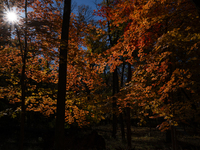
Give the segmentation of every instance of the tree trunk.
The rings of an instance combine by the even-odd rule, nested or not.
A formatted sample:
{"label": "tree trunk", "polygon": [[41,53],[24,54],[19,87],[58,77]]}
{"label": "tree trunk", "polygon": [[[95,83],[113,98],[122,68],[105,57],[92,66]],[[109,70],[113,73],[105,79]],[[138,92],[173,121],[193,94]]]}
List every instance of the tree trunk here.
{"label": "tree trunk", "polygon": [[[113,97],[112,107],[113,113],[113,120],[112,124],[113,128],[112,135],[113,138],[116,138],[117,126],[117,117],[116,112],[117,110],[116,99],[117,98]],[[119,92],[119,83],[118,78],[117,67],[116,67],[113,73],[113,91],[112,95],[114,96],[115,94]],[[114,44],[112,38],[110,34],[110,23],[108,20],[107,24],[108,22],[108,34],[109,32],[108,36],[109,38],[110,46],[111,48]],[[106,1],[107,5],[108,7],[109,5],[108,0]]]}
{"label": "tree trunk", "polygon": [[171,133],[172,133],[171,130],[167,130],[166,133],[165,138],[166,136],[166,141],[167,143],[171,143],[172,141],[171,136],[172,138]]}
{"label": "tree trunk", "polygon": [[[171,125],[171,136],[172,146],[172,150],[177,150],[177,143],[176,134],[176,130],[174,126],[175,125]],[[172,56],[169,56],[169,60],[171,63],[169,66],[170,71],[169,69],[169,76],[170,74],[169,78],[171,78],[173,70],[173,66],[172,65],[173,61],[171,57]],[[171,104],[173,107],[173,105],[175,101],[174,102],[175,99],[174,98],[173,91],[169,93],[169,96],[171,100]],[[175,113],[173,109],[172,111],[173,117]]]}
{"label": "tree trunk", "polygon": [[197,9],[199,16],[200,14],[200,1],[198,0],[192,0],[192,1],[195,5]]}
{"label": "tree trunk", "polygon": [[172,150],[177,150],[177,141],[176,134],[176,130],[174,126],[171,126],[171,132],[172,146]]}
{"label": "tree trunk", "polygon": [[[20,129],[21,127],[20,132],[20,150],[21,150],[25,149],[23,148],[24,138],[24,134],[25,118],[25,92],[26,88],[25,79],[26,60],[27,50],[27,0],[25,0],[25,41],[24,41],[25,43],[24,52],[22,46],[21,47],[22,59],[22,66],[21,83],[21,91],[22,89],[21,98],[21,122]],[[20,38],[18,30],[17,29],[18,35],[18,39],[20,43]],[[20,44],[21,45],[21,42]]]}
{"label": "tree trunk", "polygon": [[125,135],[124,122],[123,113],[124,115],[123,110],[120,114],[120,119],[121,131],[121,135],[122,141],[124,144],[125,140]]}
{"label": "tree trunk", "polygon": [[[120,120],[121,128],[121,132],[122,142],[125,142],[125,133],[124,124],[124,120],[123,116],[124,112],[122,109],[122,112],[120,114]],[[121,89],[123,87],[123,83],[124,79],[122,78],[124,78],[124,74],[125,62],[123,61],[122,71],[121,82]]]}
{"label": "tree trunk", "polygon": [[[116,99],[117,98],[113,97],[112,110],[113,108],[113,128],[112,137],[115,138],[116,138],[117,128],[117,117],[116,112],[117,110]],[[117,66],[113,73],[113,96],[117,93],[119,92],[119,84],[118,79]]]}
{"label": "tree trunk", "polygon": [[61,40],[60,51],[60,55],[59,60],[60,58],[59,65],[59,78],[58,85],[57,104],[56,122],[55,137],[55,150],[63,150],[65,149],[64,140],[65,135],[64,134],[65,114],[65,106],[66,88],[66,84],[67,78],[66,80],[67,72],[67,59],[68,45],[69,27],[70,18],[71,6],[71,0],[65,0],[64,5],[63,21],[62,26]]}
{"label": "tree trunk", "polygon": [[[127,130],[127,137],[128,147],[131,148],[132,147],[131,140],[131,124],[130,111],[130,107],[129,109],[130,104],[128,102],[127,106],[128,104],[128,107],[126,107],[126,116]],[[128,64],[128,75],[127,82],[130,82],[131,80],[132,73],[131,68],[131,64]]]}

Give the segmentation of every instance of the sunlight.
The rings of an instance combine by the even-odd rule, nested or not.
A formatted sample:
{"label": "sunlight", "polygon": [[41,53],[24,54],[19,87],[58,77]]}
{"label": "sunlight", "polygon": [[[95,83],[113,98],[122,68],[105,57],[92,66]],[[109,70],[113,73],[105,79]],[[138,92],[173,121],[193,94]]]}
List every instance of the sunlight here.
{"label": "sunlight", "polygon": [[6,13],[6,17],[8,21],[14,23],[12,22],[17,22],[18,18],[17,20],[17,14],[15,12],[11,11],[10,11]]}

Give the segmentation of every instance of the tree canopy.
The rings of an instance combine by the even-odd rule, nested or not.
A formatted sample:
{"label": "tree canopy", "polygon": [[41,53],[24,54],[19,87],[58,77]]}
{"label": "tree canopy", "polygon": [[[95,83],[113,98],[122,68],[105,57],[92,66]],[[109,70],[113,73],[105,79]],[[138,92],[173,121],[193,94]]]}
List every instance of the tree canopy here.
{"label": "tree canopy", "polygon": [[[200,50],[199,52],[200,31],[199,6],[197,1],[187,0],[109,0],[101,2],[93,13],[94,17],[90,16],[91,10],[86,6],[79,6],[78,13],[71,12],[69,26],[69,30],[67,60],[66,88],[65,105],[65,123],[70,124],[77,125],[81,127],[86,126],[104,119],[105,114],[112,113],[120,114],[124,108],[128,107],[134,111],[130,116],[139,118],[143,124],[145,117],[154,118],[162,117],[164,121],[158,126],[162,130],[167,130],[171,125],[176,126],[182,122],[188,123],[192,120],[194,122],[199,122],[200,111],[199,106],[199,100]],[[14,117],[21,109],[20,104],[22,100],[22,88],[20,87],[23,67],[25,60],[25,93],[25,107],[27,112],[35,111],[49,117],[55,116],[56,110],[57,94],[59,87],[58,81],[59,65],[59,61],[60,46],[66,46],[62,42],[62,29],[66,28],[62,24],[64,20],[62,17],[64,3],[60,0],[45,0],[28,1],[27,6],[32,9],[27,13],[27,23],[23,17],[12,30],[3,19],[3,14],[8,5],[16,6],[19,13],[25,11],[25,5],[23,1],[10,2],[9,5],[5,2],[0,5],[0,36],[0,97],[6,107],[13,107],[12,113]],[[120,82],[122,85],[117,92],[113,92],[112,86],[119,86]],[[114,97],[116,101],[116,111],[111,109]],[[0,117],[8,110],[2,107]],[[111,76],[112,72],[116,72],[117,78]],[[96,16],[102,19],[95,19]],[[27,43],[24,42],[27,36]],[[26,53],[24,50],[27,45]]]}

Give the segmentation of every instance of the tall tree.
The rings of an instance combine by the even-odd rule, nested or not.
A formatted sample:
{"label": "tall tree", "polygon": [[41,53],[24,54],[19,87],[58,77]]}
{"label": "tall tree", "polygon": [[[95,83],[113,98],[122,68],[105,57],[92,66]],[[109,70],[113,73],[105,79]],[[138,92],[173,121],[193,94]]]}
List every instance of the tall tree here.
{"label": "tall tree", "polygon": [[[141,106],[140,114],[147,115],[146,109],[151,109],[156,117],[164,117],[165,121],[160,126],[160,128],[165,130],[170,128],[170,126],[175,126],[179,122],[183,121],[186,116],[182,114],[187,112],[192,108],[190,106],[197,104],[195,94],[193,94],[193,101],[178,101],[174,99],[178,89],[182,88],[189,93],[199,93],[194,91],[192,83],[200,83],[195,77],[199,72],[195,69],[199,67],[188,68],[188,64],[192,65],[191,62],[199,60],[194,54],[199,52],[198,43],[199,35],[199,30],[194,24],[199,24],[198,17],[195,9],[190,0],[183,0],[179,1],[169,0],[159,1],[149,0],[137,1],[129,0],[131,1],[116,0],[112,5],[112,9],[107,8],[103,9],[108,13],[107,17],[113,27],[119,27],[123,24],[127,24],[122,36],[116,45],[115,44],[112,48],[115,58],[112,58],[112,66],[116,66],[118,64],[120,56],[126,57],[128,62],[132,65],[134,65],[134,69],[131,80],[126,88],[123,89],[127,92],[125,99],[122,92],[118,102],[123,102],[125,107],[129,103],[132,107],[136,105]],[[174,66],[170,71],[170,65]],[[195,113],[200,113],[194,109]],[[190,15],[192,19],[188,19]],[[181,109],[177,107],[181,105]],[[186,55],[179,55],[183,53]],[[188,104],[187,109],[185,106]],[[181,115],[184,118],[180,118]]]}
{"label": "tall tree", "polygon": [[7,3],[5,1],[1,1],[0,8],[0,15],[1,13],[0,18],[0,27],[1,25],[0,34],[0,47],[1,45],[0,50],[2,50],[5,46],[5,45],[9,43],[10,38],[11,34],[11,28],[12,27],[8,26],[8,22],[6,22],[5,18],[4,14],[5,16],[5,14],[6,9],[4,8],[8,6],[4,5]]}
{"label": "tall tree", "polygon": [[[58,67],[58,49],[60,42],[62,15],[58,9],[61,7],[59,1],[55,1],[58,6],[52,5],[52,0],[46,1],[41,1],[34,2],[32,1],[28,4],[33,10],[28,13],[29,18],[28,23],[28,40],[29,52],[27,53],[26,70],[27,93],[26,98],[26,111],[36,111],[48,116],[55,113],[56,109],[55,104],[56,98],[55,93],[58,91],[56,90],[58,77],[57,71]],[[66,83],[66,88],[70,91],[67,97],[66,108],[65,121],[70,124],[74,123],[80,126],[89,124],[90,119],[99,121],[101,114],[98,109],[101,105],[101,97],[98,91],[101,84],[101,78],[97,73],[97,66],[90,65],[100,60],[95,55],[91,54],[81,48],[84,42],[83,38],[90,28],[95,28],[94,26],[88,23],[82,22],[72,13],[70,20],[70,34],[69,43],[70,51],[68,51],[68,63],[67,61],[68,70],[67,78],[71,81]],[[21,75],[16,73],[21,73],[22,64],[21,61],[20,46],[24,47],[24,43],[20,42],[23,44],[16,43],[16,47],[5,47],[0,53],[1,73],[9,78],[9,84],[2,84],[3,88],[1,91],[1,96],[7,99],[12,103],[16,105],[21,99],[20,79]],[[22,35],[24,24],[20,26],[20,36],[23,41]],[[90,96],[94,98],[87,101],[85,98]],[[90,93],[86,95],[84,91],[91,91]],[[87,120],[86,116],[90,115],[91,118]],[[16,110],[20,110],[18,106]],[[79,25],[76,23],[82,23]]]}
{"label": "tall tree", "polygon": [[[148,1],[148,3],[141,1],[132,6],[135,8],[133,14],[129,16],[131,3],[127,2],[126,4],[120,2],[119,9],[124,8],[124,12],[120,12],[127,14],[116,24],[120,24],[124,21],[133,20],[124,34],[124,38],[123,45],[117,45],[120,46],[126,46],[127,53],[132,51],[136,52],[139,58],[137,61],[132,78],[129,94],[127,94],[127,99],[130,98],[132,104],[137,104],[143,107],[143,113],[146,114],[144,109],[149,109],[151,105],[153,113],[159,117],[163,117],[166,119],[160,127],[160,129],[167,129],[184,120],[182,117],[186,117],[184,114],[194,107],[184,107],[189,106],[196,105],[195,92],[192,83],[200,83],[195,77],[199,72],[195,69],[200,66],[194,67],[187,66],[193,61],[197,61],[199,60],[194,54],[199,52],[198,46],[199,30],[194,24],[199,24],[197,13],[190,1],[185,1],[166,1],[158,2]],[[175,98],[178,89],[183,89],[189,93],[193,93],[193,100],[187,101],[186,99],[183,101],[177,101]],[[135,63],[136,57],[130,58],[131,63]],[[153,18],[153,14],[159,12],[159,17],[158,15]],[[196,114],[200,113],[194,109]],[[120,14],[115,15],[116,19]],[[179,14],[185,17],[179,17]],[[157,44],[153,44],[152,40]],[[173,68],[169,67],[173,64]],[[142,13],[142,18],[141,18],[140,13]],[[188,45],[183,46],[184,43]],[[113,13],[118,11],[114,10]],[[183,53],[185,55],[179,55]],[[190,15],[192,19],[189,18]],[[154,35],[153,33],[157,31]],[[178,112],[180,113],[178,117]]]}
{"label": "tall tree", "polygon": [[62,29],[61,38],[60,53],[59,60],[60,58],[59,65],[59,75],[58,88],[57,103],[56,122],[55,141],[55,149],[58,150],[63,150],[65,149],[64,142],[65,144],[64,139],[65,135],[64,134],[65,116],[65,109],[66,85],[67,67],[67,60],[68,46],[69,28],[70,19],[71,7],[71,0],[65,0],[64,5],[63,18]]}
{"label": "tall tree", "polygon": [[[21,99],[21,132],[20,132],[21,134],[20,139],[21,137],[20,142],[20,150],[21,150],[25,149],[23,148],[24,138],[24,133],[25,117],[25,111],[26,113],[25,106],[25,102],[26,92],[25,94],[26,86],[25,80],[26,76],[25,74],[26,72],[26,63],[27,59],[26,61],[28,51],[27,40],[27,6],[28,8],[27,4],[27,0],[25,0],[24,8],[25,12],[25,31],[24,40],[25,38],[24,43],[24,50],[21,49],[22,61],[22,65],[21,82],[21,92],[22,90]],[[18,36],[20,46],[21,45],[20,41],[20,37]]]}

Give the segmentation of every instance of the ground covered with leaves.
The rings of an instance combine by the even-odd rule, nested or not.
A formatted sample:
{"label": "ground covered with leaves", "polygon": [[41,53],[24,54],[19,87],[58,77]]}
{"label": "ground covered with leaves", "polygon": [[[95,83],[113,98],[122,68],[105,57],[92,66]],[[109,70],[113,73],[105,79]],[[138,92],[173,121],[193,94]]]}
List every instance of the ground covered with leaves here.
{"label": "ground covered with leaves", "polygon": [[[126,142],[122,142],[121,133],[119,129],[117,131],[117,137],[115,140],[112,136],[112,125],[103,125],[97,126],[91,128],[79,129],[76,128],[66,129],[66,147],[71,150],[104,150],[104,142],[105,144],[105,150],[129,150],[127,146]],[[132,150],[171,150],[171,143],[166,143],[166,132],[160,132],[157,128],[141,127],[132,127]],[[54,136],[54,129],[42,129],[26,128],[25,137],[24,150],[53,150]],[[200,136],[197,131],[194,135],[192,128],[187,128],[184,130],[181,128],[177,128],[177,140],[178,138],[177,144],[178,150],[200,150]],[[0,150],[11,150],[18,149],[19,138],[19,134],[20,128],[11,125],[4,127],[0,127]],[[92,132],[93,131],[97,131],[98,135]]]}

